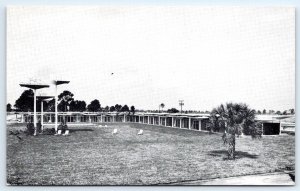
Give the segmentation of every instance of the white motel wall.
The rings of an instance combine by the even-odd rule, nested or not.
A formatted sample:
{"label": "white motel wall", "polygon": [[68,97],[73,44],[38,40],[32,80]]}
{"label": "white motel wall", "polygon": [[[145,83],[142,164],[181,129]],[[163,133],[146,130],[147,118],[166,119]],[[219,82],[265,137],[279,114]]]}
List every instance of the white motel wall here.
{"label": "white motel wall", "polygon": [[[156,113],[150,113],[136,112],[133,114],[126,112],[58,112],[58,122],[61,123],[65,119],[68,124],[103,123],[138,123],[150,125],[154,125],[170,127],[175,127],[189,129],[200,130],[207,130],[207,123],[209,119],[209,114],[184,114]],[[54,124],[55,120],[55,112],[43,112],[43,124],[46,125]],[[21,112],[16,115],[18,115],[19,122],[23,122],[27,123],[33,121],[33,112]],[[37,113],[37,121],[41,123],[41,113]]]}
{"label": "white motel wall", "polygon": [[[152,125],[169,127],[186,129],[193,130],[204,131],[208,131],[208,123],[210,114],[188,113],[190,114],[180,113],[159,113],[137,112],[133,114],[126,112],[58,112],[58,122],[61,123],[64,118],[69,125],[76,124],[120,123],[138,123],[148,125]],[[263,124],[262,135],[278,135],[288,133],[295,133],[295,115],[257,115],[255,119]],[[6,116],[11,116],[8,118],[13,118],[17,119],[16,121],[22,123],[27,123],[33,121],[33,112],[20,112],[16,113],[11,112]],[[43,125],[48,126],[54,125],[55,121],[55,112],[43,112],[43,118],[41,118],[41,113],[37,113],[37,121],[42,123]],[[8,119],[7,121],[15,121],[16,120]]]}

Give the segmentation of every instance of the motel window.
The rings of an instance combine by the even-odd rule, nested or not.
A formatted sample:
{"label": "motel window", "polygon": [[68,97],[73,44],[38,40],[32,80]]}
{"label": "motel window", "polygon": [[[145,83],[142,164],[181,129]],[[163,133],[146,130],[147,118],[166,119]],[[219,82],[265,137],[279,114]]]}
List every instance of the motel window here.
{"label": "motel window", "polygon": [[48,116],[43,115],[43,120],[45,123],[48,122]]}
{"label": "motel window", "polygon": [[158,125],[159,125],[159,121],[158,117],[155,117],[155,124]]}
{"label": "motel window", "polygon": [[206,126],[206,120],[201,120],[201,130],[208,130]]}
{"label": "motel window", "polygon": [[175,119],[175,125],[176,127],[180,127],[180,119]]}
{"label": "motel window", "polygon": [[172,118],[170,117],[167,118],[167,122],[166,126],[172,126]]}
{"label": "motel window", "polygon": [[183,119],[182,120],[183,124],[182,125],[183,128],[188,128],[189,122],[190,121],[186,118],[185,118]]}
{"label": "motel window", "polygon": [[110,116],[106,116],[105,118],[105,122],[110,122],[111,120],[110,121]]}
{"label": "motel window", "polygon": [[199,120],[198,122],[197,120],[193,122],[193,129],[195,129],[199,130]]}
{"label": "motel window", "polygon": [[162,118],[162,125],[165,125],[165,118]]}
{"label": "motel window", "polygon": [[48,115],[47,118],[47,122],[51,122],[51,115]]}
{"label": "motel window", "polygon": [[76,122],[77,121],[77,117],[78,116],[74,115],[72,117],[72,122]]}

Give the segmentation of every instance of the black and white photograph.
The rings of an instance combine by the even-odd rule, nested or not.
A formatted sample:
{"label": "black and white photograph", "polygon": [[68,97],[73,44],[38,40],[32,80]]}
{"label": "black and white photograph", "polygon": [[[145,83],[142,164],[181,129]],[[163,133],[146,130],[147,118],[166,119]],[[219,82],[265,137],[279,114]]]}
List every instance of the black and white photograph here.
{"label": "black and white photograph", "polygon": [[48,6],[10,5],[6,10],[6,185],[11,186],[203,186],[211,185],[226,186],[236,185],[251,186],[261,185],[278,186],[295,186],[295,57],[295,8],[290,6],[249,7],[219,6],[103,6],[74,6],[70,5]]}

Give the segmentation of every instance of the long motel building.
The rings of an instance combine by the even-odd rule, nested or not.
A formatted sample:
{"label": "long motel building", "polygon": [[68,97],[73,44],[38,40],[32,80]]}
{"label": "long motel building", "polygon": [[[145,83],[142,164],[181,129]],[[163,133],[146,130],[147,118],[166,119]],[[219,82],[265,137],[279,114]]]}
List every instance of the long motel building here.
{"label": "long motel building", "polygon": [[[135,112],[134,114],[130,114],[127,112],[58,112],[58,123],[60,123],[65,119],[68,124],[103,123],[139,123],[143,124],[163,126],[170,127],[175,127],[188,129],[201,130],[207,130],[207,125],[209,118],[210,114],[194,114],[172,113],[153,113]],[[43,121],[42,119],[44,125],[51,124],[55,124],[55,112],[43,112]],[[33,121],[33,112],[21,112],[21,122],[29,123]],[[37,111],[37,121],[41,123],[41,113]]]}
{"label": "long motel building", "polygon": [[[208,131],[208,123],[210,114],[193,113],[194,114],[176,113],[159,113],[137,112],[133,114],[129,114],[128,112],[58,112],[58,123],[60,123],[65,119],[68,125],[77,124],[86,124],[109,123],[139,123],[149,125],[153,125],[186,129],[202,131]],[[260,121],[262,124],[262,135],[279,135],[283,133],[295,133],[295,115],[286,116],[270,115],[256,115],[256,121]],[[37,112],[37,121],[43,123],[43,125],[54,125],[55,121],[55,112],[43,112],[43,114]],[[17,114],[22,116],[19,117],[20,122],[33,122],[33,112],[21,112]]]}

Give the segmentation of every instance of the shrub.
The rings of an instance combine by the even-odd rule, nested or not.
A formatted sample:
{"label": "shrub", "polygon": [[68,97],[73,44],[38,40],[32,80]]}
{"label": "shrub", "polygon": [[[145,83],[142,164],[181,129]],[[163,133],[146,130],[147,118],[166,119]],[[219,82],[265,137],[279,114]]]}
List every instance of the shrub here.
{"label": "shrub", "polygon": [[42,126],[40,122],[38,123],[37,124],[37,133],[42,133]]}
{"label": "shrub", "polygon": [[28,123],[26,127],[25,133],[28,135],[34,135],[34,124],[32,123]]}
{"label": "shrub", "polygon": [[47,135],[51,135],[55,134],[55,128],[50,128],[52,129],[47,128],[45,130],[44,128],[43,134]]}
{"label": "shrub", "polygon": [[64,133],[65,133],[66,130],[68,130],[68,126],[65,124],[61,124],[58,126],[58,130],[61,130],[63,134]]}

